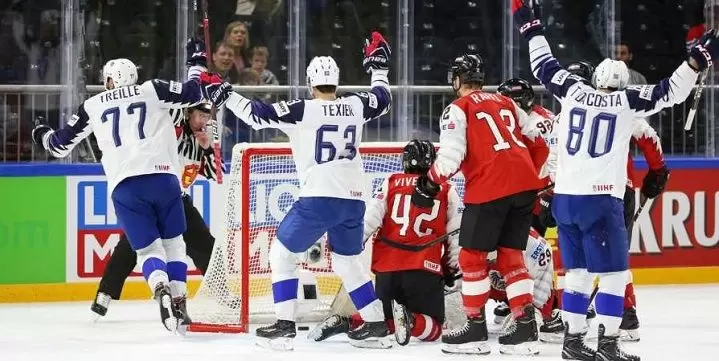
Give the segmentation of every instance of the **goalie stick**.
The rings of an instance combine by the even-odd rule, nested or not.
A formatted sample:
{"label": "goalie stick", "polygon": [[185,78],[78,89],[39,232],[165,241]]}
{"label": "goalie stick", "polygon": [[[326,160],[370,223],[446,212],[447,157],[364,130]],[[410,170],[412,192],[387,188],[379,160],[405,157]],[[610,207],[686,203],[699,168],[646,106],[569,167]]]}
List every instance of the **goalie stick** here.
{"label": "goalie stick", "polygon": [[[223,174],[221,162],[220,140],[219,135],[219,120],[217,118],[217,107],[212,103],[211,113],[212,131],[213,142],[212,142],[214,157],[214,166],[216,173],[216,180],[218,184],[223,184]],[[202,0],[203,24],[204,39],[206,50],[207,63],[212,65],[212,57],[209,21],[208,12],[208,0]],[[197,9],[197,3],[195,0],[195,9]]]}
{"label": "goalie stick", "polygon": [[701,75],[700,81],[695,91],[693,102],[689,111],[684,128],[685,131],[691,131],[693,123],[699,103],[706,79],[708,75],[708,69],[705,69]]}

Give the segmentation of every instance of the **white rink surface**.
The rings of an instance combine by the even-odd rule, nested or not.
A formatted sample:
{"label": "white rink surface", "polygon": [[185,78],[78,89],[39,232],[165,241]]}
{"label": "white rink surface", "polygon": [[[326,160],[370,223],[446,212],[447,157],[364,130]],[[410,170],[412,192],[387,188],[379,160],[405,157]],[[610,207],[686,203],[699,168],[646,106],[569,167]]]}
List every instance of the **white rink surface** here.
{"label": "white rink surface", "polygon": [[[279,352],[255,347],[253,335],[192,334],[184,338],[165,331],[160,323],[155,304],[150,301],[120,301],[112,304],[106,317],[94,323],[88,303],[8,304],[0,305],[0,361],[48,360],[99,361],[120,360],[127,361],[150,360],[210,360],[303,361],[308,360],[385,361],[456,359],[470,359],[465,356],[445,355],[441,353],[439,343],[416,343],[387,350],[356,349],[349,345],[344,337],[338,337],[319,343],[305,341],[306,332],[300,332],[295,343],[295,351]],[[624,349],[638,354],[645,360],[719,360],[719,285],[696,286],[637,287],[638,312],[641,324],[641,341],[636,344],[626,344]],[[559,345],[541,344],[541,354],[533,359],[561,360]],[[520,361],[527,358],[499,355],[495,334],[493,353],[485,357],[470,357],[474,359]]]}

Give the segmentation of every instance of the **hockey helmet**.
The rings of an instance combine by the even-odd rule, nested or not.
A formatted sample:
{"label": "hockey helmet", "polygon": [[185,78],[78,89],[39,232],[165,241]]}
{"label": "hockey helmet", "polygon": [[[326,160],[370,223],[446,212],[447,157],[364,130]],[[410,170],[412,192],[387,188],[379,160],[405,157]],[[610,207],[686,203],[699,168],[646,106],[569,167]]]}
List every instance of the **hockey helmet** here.
{"label": "hockey helmet", "polygon": [[193,110],[197,110],[201,111],[205,113],[211,113],[212,104],[207,101],[203,101],[199,103],[189,108],[189,109]]}
{"label": "hockey helmet", "polygon": [[585,61],[578,61],[569,64],[566,68],[567,71],[574,75],[576,75],[588,81],[591,81],[594,71],[594,67],[589,62]]}
{"label": "hockey helmet", "polygon": [[436,158],[436,153],[434,145],[430,141],[413,139],[404,147],[402,159],[403,167],[405,173],[418,174],[425,174],[430,169]]}
{"label": "hockey helmet", "polygon": [[525,79],[513,78],[500,83],[497,92],[514,100],[523,110],[528,111],[534,103],[535,94],[530,84]]}
{"label": "hockey helmet", "polygon": [[318,57],[314,57],[309,64],[306,70],[306,75],[307,85],[311,93],[313,87],[324,85],[339,86],[339,75],[340,71],[334,59],[329,56],[320,56]]}
{"label": "hockey helmet", "polygon": [[108,79],[112,79],[114,87],[121,87],[136,84],[138,77],[137,68],[133,62],[128,59],[122,58],[112,59],[105,64],[103,68],[103,83],[108,90],[107,86]]}
{"label": "hockey helmet", "polygon": [[597,66],[593,75],[592,80],[593,85],[598,89],[620,90],[627,87],[629,79],[629,72],[626,64],[622,61],[606,58]]}
{"label": "hockey helmet", "polygon": [[474,82],[482,85],[484,82],[485,72],[482,58],[476,54],[466,54],[456,58],[451,62],[448,77],[448,82],[454,87],[453,79],[459,78],[460,85],[469,82]]}

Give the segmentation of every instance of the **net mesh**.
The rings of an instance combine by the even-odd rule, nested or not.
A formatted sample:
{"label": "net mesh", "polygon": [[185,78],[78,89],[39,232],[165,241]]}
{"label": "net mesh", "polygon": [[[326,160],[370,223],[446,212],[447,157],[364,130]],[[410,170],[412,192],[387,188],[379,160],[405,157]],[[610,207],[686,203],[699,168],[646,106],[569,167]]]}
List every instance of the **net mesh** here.
{"label": "net mesh", "polygon": [[[226,179],[226,219],[224,225],[224,236],[217,237],[209,267],[198,291],[190,304],[193,320],[202,324],[246,326],[246,322],[266,322],[273,317],[272,291],[270,278],[269,253],[270,245],[276,240],[275,235],[276,228],[294,201],[299,189],[299,183],[290,149],[286,145],[268,144],[238,144],[233,149],[230,174]],[[360,148],[364,165],[367,188],[364,194],[368,200],[373,189],[389,174],[402,171],[401,156],[404,143],[379,143]],[[330,254],[327,248],[323,246],[323,257],[319,262],[311,264],[302,263],[301,268],[312,272],[317,279],[318,301],[312,309],[298,315],[298,320],[314,320],[325,316],[329,310],[330,305],[341,285],[339,278],[333,274]]]}

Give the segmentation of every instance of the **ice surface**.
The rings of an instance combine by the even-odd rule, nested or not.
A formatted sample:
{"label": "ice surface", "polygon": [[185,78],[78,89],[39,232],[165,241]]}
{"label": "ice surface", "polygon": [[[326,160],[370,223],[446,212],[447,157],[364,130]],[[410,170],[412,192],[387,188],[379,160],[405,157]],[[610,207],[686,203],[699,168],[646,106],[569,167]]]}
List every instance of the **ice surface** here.
{"label": "ice surface", "polygon": [[[160,323],[156,305],[151,301],[122,301],[112,303],[107,316],[94,323],[88,302],[33,304],[0,304],[0,361],[47,360],[99,361],[118,360],[128,361],[145,360],[206,360],[307,361],[319,359],[326,361],[385,361],[453,359],[466,357],[441,354],[439,343],[424,343],[414,342],[404,348],[396,346],[389,350],[375,350],[355,349],[342,336],[318,343],[305,340],[306,332],[299,332],[293,352],[277,352],[256,347],[252,335],[191,334],[185,338],[166,332]],[[637,287],[638,314],[641,322],[641,341],[636,344],[626,344],[624,349],[638,354],[645,360],[719,360],[719,285],[694,286]],[[543,344],[540,355],[534,359],[560,360],[560,346]],[[527,358],[500,355],[495,341],[493,353],[481,359],[513,361]]]}

